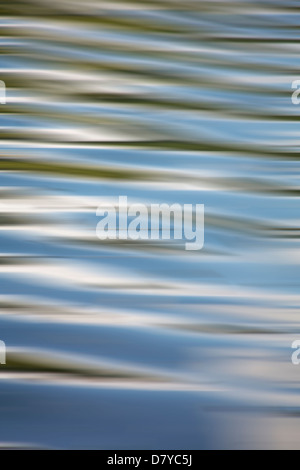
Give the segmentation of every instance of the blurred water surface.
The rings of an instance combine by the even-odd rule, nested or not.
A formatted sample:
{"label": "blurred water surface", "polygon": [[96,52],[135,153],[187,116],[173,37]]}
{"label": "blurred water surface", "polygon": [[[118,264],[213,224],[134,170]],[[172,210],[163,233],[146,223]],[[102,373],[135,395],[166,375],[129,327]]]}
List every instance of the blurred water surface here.
{"label": "blurred water surface", "polygon": [[[265,448],[299,448],[300,423],[299,369],[291,364],[291,342],[300,337],[299,291],[299,110],[291,101],[293,80],[300,79],[299,2],[286,0],[234,1],[103,1],[55,0],[48,5],[41,0],[2,0],[0,77],[7,85],[7,104],[1,105],[0,214],[0,338],[7,344],[7,365],[0,367],[0,443],[1,447],[132,449]],[[185,251],[183,244],[171,242],[99,241],[96,236],[96,209],[106,197],[117,198],[126,194],[130,202],[205,204],[205,248],[198,252]]]}

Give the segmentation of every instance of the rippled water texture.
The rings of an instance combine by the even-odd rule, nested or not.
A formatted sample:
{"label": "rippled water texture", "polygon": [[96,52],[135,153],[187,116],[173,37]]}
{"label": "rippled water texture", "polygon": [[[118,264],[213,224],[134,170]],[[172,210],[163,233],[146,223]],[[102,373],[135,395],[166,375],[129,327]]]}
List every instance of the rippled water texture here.
{"label": "rippled water texture", "polygon": [[[125,1],[33,0],[1,0],[1,40],[0,79],[6,83],[7,101],[1,106],[0,213],[0,338],[7,346],[7,365],[0,365],[0,447],[134,449],[263,448],[299,448],[300,368],[291,364],[292,342],[300,337],[299,308],[299,120],[300,108],[291,104],[292,82],[299,78],[299,1],[279,0],[246,1],[196,0]],[[130,202],[205,204],[205,248],[201,251],[185,251],[183,244],[165,241],[99,241],[96,236],[96,209],[105,198],[115,198],[126,194]]]}

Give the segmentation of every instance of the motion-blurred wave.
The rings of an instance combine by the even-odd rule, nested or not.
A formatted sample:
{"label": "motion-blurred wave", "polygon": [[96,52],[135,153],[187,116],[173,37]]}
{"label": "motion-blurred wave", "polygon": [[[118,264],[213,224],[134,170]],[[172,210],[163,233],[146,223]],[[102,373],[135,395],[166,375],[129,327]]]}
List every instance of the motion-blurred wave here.
{"label": "motion-blurred wave", "polygon": [[[300,334],[299,313],[299,108],[291,103],[291,83],[299,77],[299,1],[174,1],[122,0],[106,2],[69,0],[51,1],[51,6],[40,0],[1,0],[1,36],[0,79],[6,83],[6,105],[1,105],[0,212],[0,337],[7,345],[7,366],[0,366],[0,447],[98,448],[109,449],[139,448],[160,449],[299,447],[299,371],[291,362],[291,343]],[[199,252],[187,252],[174,242],[99,241],[96,236],[96,210],[103,198],[127,195],[131,202],[154,203],[206,204],[205,249]]]}

